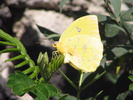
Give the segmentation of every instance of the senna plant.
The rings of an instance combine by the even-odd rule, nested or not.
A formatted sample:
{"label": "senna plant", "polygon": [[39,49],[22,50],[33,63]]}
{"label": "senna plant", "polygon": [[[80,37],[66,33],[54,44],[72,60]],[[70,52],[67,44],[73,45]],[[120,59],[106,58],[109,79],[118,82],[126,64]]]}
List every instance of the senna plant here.
{"label": "senna plant", "polygon": [[[17,95],[21,96],[25,94],[25,93],[29,93],[32,97],[38,100],[48,100],[49,98],[60,94],[61,92],[52,85],[50,84],[48,84],[48,82],[53,73],[60,67],[63,62],[63,56],[61,55],[57,57],[57,56],[52,59],[50,63],[49,60],[47,53],[42,54],[41,52],[38,59],[38,66],[36,66],[32,59],[28,55],[26,50],[22,44],[18,39],[12,37],[8,34],[0,30],[0,38],[1,38],[5,41],[0,41],[0,45],[13,46],[13,48],[9,49],[5,49],[1,51],[0,52],[0,53],[13,52],[17,52],[20,54],[15,57],[9,59],[4,62],[11,61],[13,61],[21,59],[25,60],[19,64],[14,66],[15,68],[19,68],[25,66],[23,65],[27,65],[30,67],[22,71],[16,71],[15,74],[11,74],[7,83],[7,86]],[[40,78],[38,78],[38,74],[41,73],[42,77]]]}

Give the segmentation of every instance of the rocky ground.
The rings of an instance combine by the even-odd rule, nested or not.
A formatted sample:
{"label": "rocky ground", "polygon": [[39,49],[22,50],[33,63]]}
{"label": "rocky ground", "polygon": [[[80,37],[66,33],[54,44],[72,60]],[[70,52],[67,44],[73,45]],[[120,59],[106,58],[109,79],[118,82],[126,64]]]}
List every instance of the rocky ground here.
{"label": "rocky ground", "polygon": [[[54,50],[55,50],[51,45],[51,41],[46,40],[46,38],[41,34],[36,25],[39,25],[55,32],[61,34],[76,17],[80,14],[92,13],[101,14],[107,15],[106,8],[105,4],[104,4],[103,0],[69,0],[63,8],[63,12],[61,14],[59,11],[59,6],[60,0],[0,0],[0,29],[1,29],[6,32],[13,36],[17,37],[24,45],[27,49],[28,52],[31,57],[31,58],[36,60],[40,51],[44,52],[46,51],[50,53]],[[14,63],[10,62],[5,63],[4,61],[9,58],[12,54],[6,53],[0,55],[0,100],[11,100],[15,99],[22,100],[32,100],[32,99],[29,95],[25,95],[22,97],[17,97],[7,88],[5,84],[8,79],[9,74],[14,72],[14,67],[13,69]],[[72,94],[69,90],[71,87],[69,86],[58,72],[56,72],[54,76],[51,80],[51,84],[55,85],[56,87],[64,92],[68,92],[73,95],[74,95],[75,90]],[[74,70],[70,67],[62,67],[62,70],[69,76],[74,76],[76,72],[75,70]],[[122,10],[126,10],[127,8],[124,4]],[[1,46],[0,49],[6,48]],[[39,42],[39,44],[36,43]]]}

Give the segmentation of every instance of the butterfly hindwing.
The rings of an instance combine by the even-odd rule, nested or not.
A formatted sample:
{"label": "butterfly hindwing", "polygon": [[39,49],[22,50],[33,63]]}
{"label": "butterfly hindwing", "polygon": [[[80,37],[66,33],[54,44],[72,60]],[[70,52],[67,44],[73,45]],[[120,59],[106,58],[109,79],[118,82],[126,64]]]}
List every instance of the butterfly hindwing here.
{"label": "butterfly hindwing", "polygon": [[97,39],[93,37],[91,37],[87,35],[76,35],[78,36],[74,36],[64,41],[63,44],[65,43],[65,46],[68,47],[67,50],[66,54],[65,59],[69,59],[71,65],[75,68],[79,70],[84,70],[84,72],[86,72],[90,71],[90,72],[95,70],[99,64],[102,57],[103,48],[102,44],[99,39]]}

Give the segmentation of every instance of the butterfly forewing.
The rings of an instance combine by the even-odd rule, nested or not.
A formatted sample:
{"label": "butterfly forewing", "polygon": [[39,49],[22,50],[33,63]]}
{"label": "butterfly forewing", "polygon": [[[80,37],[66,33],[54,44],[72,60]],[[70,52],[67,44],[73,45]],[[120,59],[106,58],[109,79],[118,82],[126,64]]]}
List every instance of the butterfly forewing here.
{"label": "butterfly forewing", "polygon": [[64,41],[64,40],[76,35],[88,35],[96,38],[100,38],[99,34],[98,25],[98,21],[96,16],[94,15],[87,15],[89,16],[85,16],[80,18],[76,20],[71,24],[70,25],[62,34],[59,40],[60,42]]}

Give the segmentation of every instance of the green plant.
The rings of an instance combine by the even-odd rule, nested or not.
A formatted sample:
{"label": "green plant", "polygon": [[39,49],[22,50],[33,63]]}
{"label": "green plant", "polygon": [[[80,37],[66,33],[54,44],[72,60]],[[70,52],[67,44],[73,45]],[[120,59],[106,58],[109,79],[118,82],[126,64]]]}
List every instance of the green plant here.
{"label": "green plant", "polygon": [[[7,86],[17,95],[21,96],[25,94],[25,93],[29,93],[33,98],[41,100],[45,99],[46,100],[49,98],[60,94],[60,91],[50,84],[46,83],[48,82],[51,76],[54,72],[56,70],[60,67],[63,61],[63,56],[60,55],[59,57],[54,57],[50,63],[49,64],[48,57],[47,53],[44,54],[44,56],[41,52],[38,59],[39,66],[42,66],[40,67],[36,66],[33,61],[28,55],[25,48],[24,47],[21,43],[20,41],[15,38],[12,37],[6,33],[1,30],[0,31],[0,38],[4,39],[6,41],[0,41],[0,44],[3,45],[13,46],[15,48],[7,49],[0,51],[0,53],[11,52],[18,52],[19,54],[18,56],[11,58],[5,61],[12,61],[21,59],[25,60],[23,62],[17,65],[15,65],[15,68],[23,67],[25,65],[29,65],[29,68],[25,69],[27,70],[20,71],[16,71],[15,74],[11,74],[7,83]],[[39,71],[42,75],[42,77],[40,78],[38,78]],[[43,65],[40,64],[44,63],[43,64]],[[46,73],[47,75],[47,76],[45,75]],[[41,70],[38,69],[40,68]],[[44,60],[45,58],[45,62]],[[52,61],[52,65],[51,63]],[[45,69],[45,71],[43,70]],[[44,71],[44,74],[43,72]]]}
{"label": "green plant", "polygon": [[[94,100],[100,96],[100,95],[104,94],[102,98],[102,99],[107,100],[125,100],[127,96],[131,93],[127,88],[121,88],[129,86],[130,90],[133,90],[133,87],[131,83],[128,79],[128,75],[131,81],[133,81],[132,75],[133,69],[132,64],[133,66],[133,24],[130,22],[133,21],[133,8],[129,8],[129,10],[121,12],[120,7],[121,9],[121,0],[104,0],[108,10],[109,16],[102,15],[98,15],[100,31],[102,39],[104,46],[104,54],[105,54],[101,62],[101,64],[95,72],[91,73],[83,73],[81,72],[79,80],[77,83],[71,80],[59,69],[61,66],[63,62],[64,58],[61,54],[57,55],[49,62],[49,59],[47,53],[41,54],[43,53],[40,53],[37,61],[37,67],[35,64],[32,59],[28,55],[26,50],[20,41],[15,38],[12,37],[6,33],[1,30],[0,31],[0,37],[5,41],[0,41],[0,45],[11,46],[15,47],[14,48],[2,50],[0,53],[11,52],[18,52],[19,54],[18,56],[11,58],[5,61],[12,61],[20,59],[23,59],[23,62],[17,65],[15,65],[15,68],[24,67],[22,66],[27,65],[30,67],[23,71],[16,71],[15,74],[11,74],[7,83],[7,86],[17,95],[21,96],[27,93],[32,96],[35,100],[47,100],[52,97],[57,96],[55,97],[59,100],[78,100],[80,99],[80,95],[86,88],[95,83],[97,80],[103,78],[100,76],[102,76],[109,81],[112,85],[112,89],[110,93],[105,93],[103,92],[107,90],[102,89],[98,92],[94,96],[86,98],[86,100]],[[53,74],[57,69],[64,77],[77,91],[77,98],[72,96],[70,96],[67,94],[61,95],[61,91],[60,91],[55,87],[53,85],[49,84],[49,81]],[[45,28],[38,26],[38,27],[43,34],[49,39],[54,40],[58,40],[59,36],[59,35]],[[62,10],[63,6],[67,0],[61,0],[60,7],[62,12]],[[133,1],[131,0],[123,0],[123,2],[127,4],[129,3],[133,3]],[[122,35],[124,35],[123,39],[119,39],[121,40],[118,44],[118,37]],[[41,75],[41,77],[38,77],[39,72]],[[123,84],[121,84],[125,82],[125,81],[128,83]],[[122,40],[125,40],[124,43]]]}

